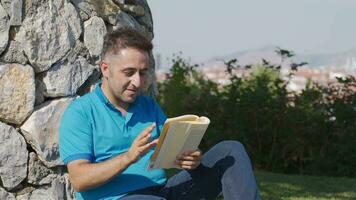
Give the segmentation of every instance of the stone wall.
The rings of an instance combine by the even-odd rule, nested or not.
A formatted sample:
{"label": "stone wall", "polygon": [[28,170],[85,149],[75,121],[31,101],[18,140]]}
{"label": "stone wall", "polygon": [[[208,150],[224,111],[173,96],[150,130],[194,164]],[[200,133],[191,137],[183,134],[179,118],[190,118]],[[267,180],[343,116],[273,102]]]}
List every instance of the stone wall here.
{"label": "stone wall", "polygon": [[[77,97],[88,92],[101,77],[98,65],[103,43],[103,36],[108,32],[124,26],[133,27],[141,32],[149,39],[153,40],[153,24],[150,10],[145,0],[9,0],[0,0],[0,165],[0,199],[19,199],[23,200],[32,199],[73,199],[73,191],[69,183],[66,169],[59,158],[58,145],[58,128],[61,116],[67,105]],[[147,91],[148,95],[154,95],[156,91],[153,57],[151,53],[151,67]]]}

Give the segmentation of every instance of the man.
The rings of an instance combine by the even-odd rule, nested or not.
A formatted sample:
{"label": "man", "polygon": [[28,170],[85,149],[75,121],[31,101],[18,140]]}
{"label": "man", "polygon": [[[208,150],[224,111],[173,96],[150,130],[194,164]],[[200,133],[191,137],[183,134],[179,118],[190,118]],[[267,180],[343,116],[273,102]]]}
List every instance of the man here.
{"label": "man", "polygon": [[140,95],[140,89],[144,87],[149,65],[149,58],[148,54],[152,49],[152,44],[136,31],[129,28],[122,28],[107,35],[105,39],[100,67],[103,76],[102,83],[98,83],[94,91],[75,100],[67,109],[62,118],[60,129],[60,154],[62,159],[67,166],[71,183],[75,190],[77,199],[147,199],[151,200],[160,199],[214,199],[222,192],[225,199],[259,199],[258,191],[249,159],[243,147],[240,143],[232,141],[223,142],[215,146],[203,156],[199,150],[186,152],[178,156],[176,164],[184,170],[167,180],[163,169],[148,170],[149,159],[152,154],[162,127],[166,118],[159,105],[151,98]]}

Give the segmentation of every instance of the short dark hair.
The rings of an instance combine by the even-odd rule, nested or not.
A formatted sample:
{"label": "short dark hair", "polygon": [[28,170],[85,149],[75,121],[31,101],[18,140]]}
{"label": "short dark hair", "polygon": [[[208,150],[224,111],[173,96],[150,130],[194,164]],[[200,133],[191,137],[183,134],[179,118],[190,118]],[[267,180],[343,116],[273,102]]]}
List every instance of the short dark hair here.
{"label": "short dark hair", "polygon": [[128,27],[124,27],[113,31],[106,34],[104,38],[104,42],[101,57],[101,59],[104,59],[104,56],[109,52],[113,51],[115,55],[117,53],[122,49],[130,47],[149,52],[153,49],[153,45],[150,40],[149,40],[139,32],[136,30],[132,28]]}

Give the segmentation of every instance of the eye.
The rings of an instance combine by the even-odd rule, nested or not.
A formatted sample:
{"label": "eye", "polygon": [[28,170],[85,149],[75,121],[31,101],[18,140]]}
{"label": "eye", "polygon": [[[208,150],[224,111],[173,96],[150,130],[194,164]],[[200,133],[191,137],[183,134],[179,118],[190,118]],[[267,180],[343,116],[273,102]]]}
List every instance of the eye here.
{"label": "eye", "polygon": [[146,76],[148,73],[148,68],[145,68],[141,70],[140,69],[139,74],[141,76]]}
{"label": "eye", "polygon": [[124,72],[125,76],[130,77],[134,75],[136,71],[134,70],[125,70]]}
{"label": "eye", "polygon": [[139,75],[142,76],[146,76],[148,72],[146,71],[148,70],[143,70],[139,72]]}

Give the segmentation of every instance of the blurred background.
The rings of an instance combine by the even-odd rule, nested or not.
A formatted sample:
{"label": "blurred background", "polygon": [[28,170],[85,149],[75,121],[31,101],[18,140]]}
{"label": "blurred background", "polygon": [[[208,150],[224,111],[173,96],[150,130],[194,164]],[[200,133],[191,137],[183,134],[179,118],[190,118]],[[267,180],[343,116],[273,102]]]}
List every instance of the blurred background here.
{"label": "blurred background", "polygon": [[[311,67],[319,67],[323,65],[347,65],[347,57],[355,56],[356,46],[356,26],[354,25],[356,2],[352,0],[337,1],[333,0],[301,0],[297,1],[283,0],[257,1],[229,0],[221,1],[205,0],[187,1],[189,0],[174,1],[154,0],[149,2],[154,22],[154,36],[155,53],[160,68],[168,68],[167,61],[174,53],[182,52],[195,63],[214,61],[218,58],[224,58],[234,56],[240,56],[247,53],[265,53],[277,46],[294,51],[299,56],[307,62],[311,62]],[[341,60],[336,61],[332,57],[337,57]]]}
{"label": "blurred background", "polygon": [[[201,146],[204,151],[222,140],[238,140],[244,144],[251,158],[264,199],[356,199],[356,170],[356,79],[356,11],[356,1],[346,0],[301,0],[297,1],[283,0],[257,1],[228,0],[224,1],[199,0],[193,1],[170,1],[157,0],[149,2],[154,22],[154,52],[159,93],[158,99],[169,118],[188,113],[207,116],[212,120]],[[346,177],[354,179],[334,179],[330,177]],[[293,176],[284,174],[296,174],[305,176]],[[318,176],[312,178],[304,175]]]}

